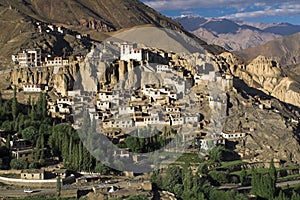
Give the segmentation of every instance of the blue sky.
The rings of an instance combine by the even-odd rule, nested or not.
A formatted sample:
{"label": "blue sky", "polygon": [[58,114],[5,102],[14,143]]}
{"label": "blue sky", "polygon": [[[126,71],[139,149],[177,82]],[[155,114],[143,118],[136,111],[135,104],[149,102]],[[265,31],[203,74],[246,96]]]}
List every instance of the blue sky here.
{"label": "blue sky", "polygon": [[146,4],[155,9],[168,16],[179,16],[183,14],[194,15],[199,15],[205,17],[222,18],[226,18],[234,20],[243,21],[257,22],[270,23],[277,23],[286,22],[300,25],[300,0],[141,0]]}

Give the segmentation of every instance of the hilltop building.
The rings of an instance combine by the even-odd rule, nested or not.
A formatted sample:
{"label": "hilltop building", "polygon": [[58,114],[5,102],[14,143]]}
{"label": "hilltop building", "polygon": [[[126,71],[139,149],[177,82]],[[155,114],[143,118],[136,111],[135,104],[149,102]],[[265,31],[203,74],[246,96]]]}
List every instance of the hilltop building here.
{"label": "hilltop building", "polygon": [[41,66],[41,49],[26,49],[16,55],[12,55],[12,61],[22,67],[36,67]]}
{"label": "hilltop building", "polygon": [[141,62],[139,61],[144,61],[149,60],[148,58],[148,54],[147,50],[141,49],[142,48],[137,48],[137,44],[132,44],[124,43],[121,45],[120,54],[120,60],[125,61],[135,60]]}
{"label": "hilltop building", "polygon": [[65,59],[64,59],[61,57],[54,57],[54,59],[52,60],[47,60],[49,59],[45,58],[45,65],[48,66],[65,66],[69,64],[69,60]]}

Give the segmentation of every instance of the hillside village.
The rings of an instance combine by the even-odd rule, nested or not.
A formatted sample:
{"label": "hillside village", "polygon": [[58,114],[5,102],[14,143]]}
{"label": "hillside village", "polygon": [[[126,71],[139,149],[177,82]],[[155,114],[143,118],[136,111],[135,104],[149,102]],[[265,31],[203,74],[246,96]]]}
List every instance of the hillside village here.
{"label": "hillside village", "polygon": [[[134,131],[153,130],[158,130],[157,135],[167,141],[177,140],[179,135],[183,144],[189,144],[186,148],[182,149],[177,146],[168,147],[168,152],[192,153],[206,157],[209,151],[217,146],[223,146],[230,149],[232,144],[238,142],[238,149],[237,155],[241,158],[251,158],[253,153],[244,150],[246,137],[255,133],[256,126],[248,125],[230,129],[224,127],[225,120],[228,115],[228,104],[226,94],[239,91],[233,86],[233,76],[215,69],[216,67],[204,61],[202,65],[190,66],[184,63],[184,57],[174,59],[176,54],[153,48],[138,48],[138,44],[130,43],[106,42],[105,46],[113,45],[115,49],[119,49],[119,56],[115,56],[111,64],[106,67],[104,73],[96,73],[99,81],[95,90],[84,91],[85,82],[82,86],[62,93],[57,91],[53,86],[46,84],[25,84],[21,82],[17,85],[12,85],[11,89],[15,87],[18,93],[27,96],[38,96],[46,93],[47,114],[54,119],[64,123],[70,123],[75,130],[80,130],[86,120],[81,118],[86,111],[90,122],[96,123],[98,133],[108,138],[114,145],[124,145],[126,140]],[[20,172],[22,180],[32,179],[36,181],[45,181],[51,188],[55,183],[54,177],[60,174],[61,179],[64,186],[62,192],[65,196],[78,196],[78,186],[90,183],[94,185],[103,181],[104,177],[94,174],[90,175],[78,176],[63,170],[43,168],[39,170],[24,170]],[[26,49],[11,57],[17,69],[29,69],[33,70],[45,68],[51,68],[55,74],[75,63],[80,64],[84,60],[78,56],[77,60],[60,57],[45,56],[40,49]],[[133,180],[121,180],[117,183],[112,183],[93,187],[93,194],[117,197],[127,196],[135,192],[141,195],[149,195],[153,188],[149,181]],[[48,155],[49,151],[46,147],[38,147],[21,138],[17,134],[8,139],[6,132],[1,132],[1,140],[2,146],[7,144],[9,139],[12,159],[31,160],[35,159],[35,153],[41,151]],[[112,150],[113,158],[119,160],[126,160],[136,164],[146,162],[142,156],[135,156],[127,149]],[[247,106],[255,106],[262,110],[273,110],[271,100],[258,99],[254,102],[242,102]],[[59,158],[52,157],[43,161],[50,166],[58,163]],[[134,177],[134,172],[125,172],[125,176]],[[115,68],[119,73],[118,78],[113,78]],[[137,75],[141,81],[137,82],[132,75]],[[115,180],[115,176],[109,176],[108,179]],[[164,160],[161,165],[169,165]],[[213,168],[217,166],[209,166]]]}
{"label": "hillside village", "polygon": [[[0,114],[0,199],[55,199],[145,200],[156,199],[169,200],[268,199],[273,200],[300,199],[300,128],[299,124],[300,114],[299,70],[297,53],[299,34],[291,35],[245,51],[229,52],[225,49],[234,49],[237,43],[244,47],[255,45],[278,36],[278,32],[298,31],[299,27],[288,24],[270,24],[235,22],[224,19],[184,18],[178,23],[173,19],[157,12],[152,5],[163,6],[151,1],[127,0],[87,0],[83,1],[9,0],[0,3]],[[213,28],[215,36],[228,38],[218,47],[217,42],[210,40]],[[175,9],[171,2],[164,5],[165,9],[184,10],[184,4]],[[231,41],[227,36],[239,35],[252,37],[237,37]],[[202,4],[190,3],[198,11]],[[270,9],[284,8],[284,2]],[[245,11],[253,9],[245,4]],[[259,4],[255,9],[264,9]],[[208,5],[205,12],[212,8]]]}
{"label": "hillside village", "polygon": [[[101,132],[116,143],[120,143],[127,137],[127,133],[135,129],[150,126],[157,127],[161,130],[163,126],[175,130],[182,126],[190,126],[193,131],[189,131],[183,134],[183,139],[192,141],[196,139],[193,148],[198,149],[208,150],[219,144],[225,145],[227,139],[241,139],[246,136],[247,132],[224,132],[220,129],[218,133],[206,128],[207,125],[211,123],[208,115],[202,111],[209,113],[216,109],[216,116],[227,110],[227,103],[225,99],[216,94],[209,94],[208,85],[212,83],[220,88],[223,92],[233,90],[233,77],[229,74],[223,75],[205,66],[199,66],[191,71],[172,63],[172,54],[159,50],[144,48],[137,48],[137,44],[123,43],[117,45],[119,45],[120,53],[118,63],[138,63],[152,73],[162,77],[163,82],[159,84],[154,83],[141,85],[139,88],[128,88],[115,89],[113,84],[106,84],[100,83],[100,89],[95,94],[95,98],[90,99],[90,96],[86,96],[86,92],[81,90],[67,91],[66,95],[56,94],[51,91],[49,85],[25,84],[18,90],[29,95],[32,93],[49,92],[53,94],[47,98],[48,112],[51,117],[60,119],[71,122],[76,114],[80,113],[80,109],[87,106],[91,122],[95,119],[101,128]],[[70,60],[60,57],[55,57],[51,59],[51,55],[43,55],[40,49],[26,49],[16,55],[11,56],[14,63],[20,67],[38,68],[43,67],[53,67],[56,74],[58,70],[69,65]],[[47,32],[56,31],[62,35],[64,29],[50,25],[44,26],[38,23],[38,30]],[[80,128],[80,124],[72,124],[75,129]],[[196,104],[201,108],[205,110],[198,109],[194,109]],[[192,97],[185,98],[192,93]],[[18,149],[23,152],[23,147]],[[85,102],[94,102],[94,104],[87,103]],[[156,64],[151,64],[154,60]]]}
{"label": "hillside village", "polygon": [[[172,134],[167,136],[163,130],[170,130],[180,133],[184,142],[192,142],[188,151],[193,152],[200,148],[204,152],[218,145],[225,145],[227,140],[243,139],[247,133],[234,133],[214,132],[205,126],[210,123],[209,115],[203,112],[202,107],[207,113],[225,111],[228,103],[217,94],[209,94],[208,85],[212,83],[225,92],[233,89],[233,77],[229,75],[222,75],[203,66],[198,66],[200,70],[191,71],[182,66],[175,65],[172,60],[172,53],[167,53],[161,50],[150,48],[137,48],[137,44],[125,43],[112,43],[119,46],[120,52],[119,58],[115,62],[119,65],[133,62],[136,67],[140,67],[148,73],[157,74],[163,81],[159,83],[151,82],[147,84],[142,83],[138,86],[134,84],[122,88],[121,84],[105,83],[101,80],[98,91],[88,92],[80,90],[68,90],[65,95],[57,92],[48,84],[26,84],[19,83],[16,88],[18,93],[28,96],[37,96],[42,93],[48,94],[46,98],[47,102],[47,112],[53,118],[72,124],[73,128],[81,129],[81,119],[74,120],[75,115],[82,113],[82,108],[86,107],[90,121],[96,121],[101,134],[103,134],[115,144],[122,144],[127,137],[129,132],[139,129],[150,127],[160,130],[158,134],[168,140],[173,138]],[[44,68],[53,68],[53,74],[57,73],[62,68],[66,68],[73,63],[81,63],[81,57],[71,61],[67,58],[44,55],[41,49],[26,49],[11,57],[17,69],[27,68],[34,70]],[[12,158],[31,160],[38,149],[28,141],[19,138],[16,134],[10,141]],[[43,170],[26,170],[21,173],[21,179],[27,179],[51,181],[53,175],[61,173],[56,171],[51,172]],[[66,175],[67,171],[61,175],[64,184],[75,182],[74,176]],[[132,156],[123,151],[115,151],[114,156],[122,158]],[[4,132],[0,138],[3,145],[7,144],[7,136]],[[139,187],[149,183],[143,181],[138,183]],[[106,189],[100,188],[101,194],[105,194]],[[185,127],[187,131],[182,131],[180,127]],[[132,162],[137,162],[136,158],[132,157]],[[113,185],[107,187],[116,190]],[[82,177],[75,181],[80,183]],[[199,105],[199,109],[195,109],[195,105]],[[137,189],[129,187],[129,191]],[[145,190],[151,191],[152,187]],[[42,151],[47,152],[46,147]],[[16,86],[12,84],[11,89]],[[45,31],[53,30],[50,28]],[[91,178],[96,180],[98,177]]]}
{"label": "hillside village", "polygon": [[[227,71],[222,71],[222,59],[213,61],[208,58],[199,58],[201,64],[193,64],[192,59],[175,53],[134,43],[109,41],[104,41],[101,45],[92,47],[90,54],[84,57],[80,55],[56,55],[46,52],[39,48],[23,49],[11,57],[14,65],[10,90],[2,91],[3,94],[11,94],[14,88],[22,98],[37,101],[43,94],[46,101],[47,115],[59,123],[70,124],[74,130],[81,132],[87,117],[90,125],[95,124],[97,133],[109,139],[113,144],[121,147],[127,145],[126,141],[131,138],[133,133],[142,134],[148,134],[142,136],[150,136],[150,140],[162,140],[168,153],[192,154],[204,159],[208,159],[208,155],[212,150],[221,146],[235,151],[233,158],[249,159],[252,163],[244,168],[257,167],[255,162],[261,162],[255,151],[246,149],[248,137],[252,138],[256,132],[257,126],[253,124],[245,124],[234,127],[225,126],[229,113],[228,95],[232,93],[240,93],[245,96],[249,95],[244,90],[240,91],[234,86],[234,77]],[[34,180],[53,187],[56,182],[55,177],[60,177],[63,186],[62,195],[67,196],[78,196],[79,187],[90,184],[94,195],[117,197],[126,197],[135,193],[152,197],[152,184],[147,180],[136,180],[134,171],[125,171],[122,175],[128,178],[117,180],[115,174],[105,177],[98,174],[86,174],[78,176],[77,172],[61,169],[59,156],[43,159],[37,163],[48,168],[23,170],[18,172],[22,181]],[[36,155],[50,155],[50,150],[43,145],[38,146],[16,134],[10,136],[3,130],[0,134],[1,147],[9,144],[11,159],[31,161],[37,160]],[[88,35],[81,35],[59,26],[36,22],[36,33],[60,35],[70,34],[76,40],[91,42]],[[148,164],[147,157],[133,154],[132,150],[128,148],[106,150],[114,160],[120,160],[139,165]],[[271,100],[256,97],[253,101],[242,100],[242,105],[248,107],[255,107],[263,112],[271,110],[278,113]],[[86,68],[95,65],[99,60],[106,63],[104,70],[96,71]],[[161,167],[170,165],[168,159],[161,157]],[[115,181],[100,185],[97,183],[104,183],[106,179]],[[166,193],[165,196],[174,197],[172,193]],[[56,77],[64,77],[69,74],[68,78],[57,79]],[[95,77],[96,83],[92,82],[90,77]],[[291,119],[291,123],[298,123],[296,119]],[[156,150],[161,144],[148,150]],[[218,166],[213,165],[208,168],[213,169]],[[49,73],[45,79],[45,70]],[[75,78],[79,74],[81,79]],[[177,144],[179,137],[181,144]],[[156,167],[151,165],[151,170]],[[192,168],[194,174],[196,169]]]}

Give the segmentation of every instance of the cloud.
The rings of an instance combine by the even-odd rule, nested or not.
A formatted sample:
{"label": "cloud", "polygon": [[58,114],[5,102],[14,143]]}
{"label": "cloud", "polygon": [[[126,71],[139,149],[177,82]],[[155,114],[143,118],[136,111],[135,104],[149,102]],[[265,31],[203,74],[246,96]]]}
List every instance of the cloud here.
{"label": "cloud", "polygon": [[269,5],[267,6],[272,6],[278,4],[282,4],[283,2],[286,4],[290,4],[292,5],[299,2],[299,0],[288,0],[284,1],[280,0],[250,0],[252,1],[246,0],[144,0],[144,4],[145,3],[151,7],[158,10],[185,10],[189,9],[206,8],[220,8],[229,7],[236,8],[239,10],[244,10],[248,8],[249,7],[254,6],[259,7]]}
{"label": "cloud", "polygon": [[288,3],[283,3],[285,4],[282,4],[278,7],[265,6],[265,8],[261,10],[252,11],[248,12],[240,12],[220,17],[220,18],[224,18],[236,20],[240,20],[252,18],[258,18],[272,16],[284,16],[299,15],[300,13],[300,3],[296,3],[292,4]]}

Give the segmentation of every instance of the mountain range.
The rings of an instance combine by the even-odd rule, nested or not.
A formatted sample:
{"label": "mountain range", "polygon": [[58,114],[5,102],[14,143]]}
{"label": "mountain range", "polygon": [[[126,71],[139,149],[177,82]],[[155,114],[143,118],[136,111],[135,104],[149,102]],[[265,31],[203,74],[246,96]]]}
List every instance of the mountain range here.
{"label": "mountain range", "polygon": [[[252,60],[260,55],[267,57],[276,61],[280,63],[281,67],[285,70],[287,74],[300,76],[300,42],[299,44],[300,38],[300,33],[295,34],[281,37],[258,46],[234,52],[248,61]],[[299,77],[294,79],[299,80]]]}
{"label": "mountain range", "polygon": [[244,49],[260,45],[277,38],[283,36],[294,34],[300,31],[300,26],[287,23],[280,23],[266,24],[260,23],[242,22],[238,22],[226,19],[205,18],[198,16],[182,16],[174,18],[174,20],[181,24],[184,28],[193,33],[200,38],[209,43],[219,45],[230,51],[234,50],[235,51]]}

